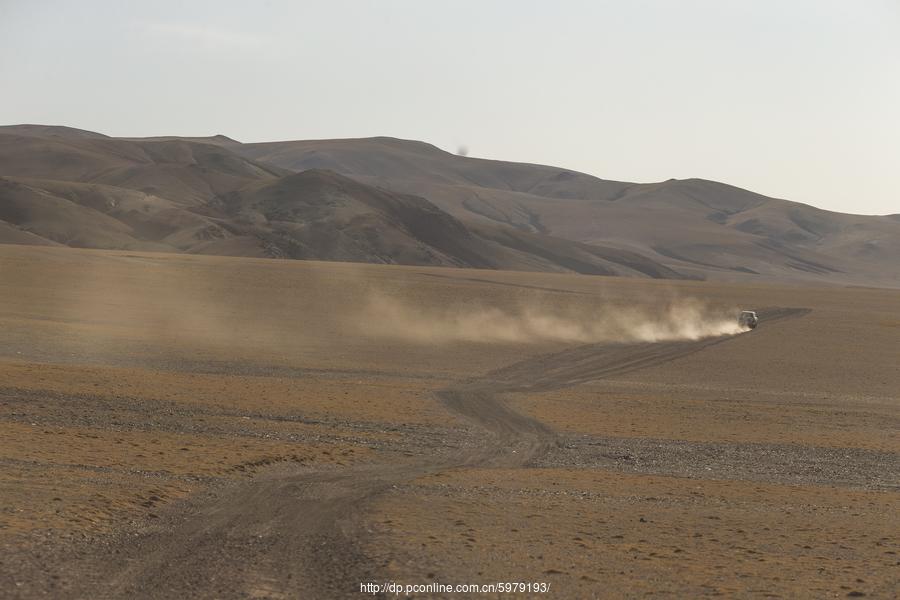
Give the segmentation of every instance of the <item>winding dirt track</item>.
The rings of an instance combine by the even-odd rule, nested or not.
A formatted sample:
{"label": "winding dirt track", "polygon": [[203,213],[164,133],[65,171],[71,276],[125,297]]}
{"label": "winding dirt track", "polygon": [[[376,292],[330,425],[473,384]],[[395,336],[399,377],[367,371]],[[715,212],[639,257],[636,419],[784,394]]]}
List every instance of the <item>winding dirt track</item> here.
{"label": "winding dirt track", "polygon": [[[452,455],[403,464],[362,466],[346,470],[300,474],[271,474],[227,490],[211,499],[198,502],[151,533],[127,539],[97,555],[75,558],[69,568],[96,574],[70,589],[75,597],[138,598],[212,597],[220,598],[273,597],[337,597],[357,595],[359,582],[380,579],[376,570],[359,551],[356,541],[366,534],[362,523],[367,503],[387,489],[429,473],[462,466],[523,467],[557,442],[548,426],[508,408],[497,396],[511,391],[540,391],[567,387],[664,363],[730,340],[734,336],[675,342],[587,345],[526,360],[436,393],[445,407],[489,432],[481,446]],[[764,328],[779,320],[805,315],[810,310],[778,308],[760,311]]]}

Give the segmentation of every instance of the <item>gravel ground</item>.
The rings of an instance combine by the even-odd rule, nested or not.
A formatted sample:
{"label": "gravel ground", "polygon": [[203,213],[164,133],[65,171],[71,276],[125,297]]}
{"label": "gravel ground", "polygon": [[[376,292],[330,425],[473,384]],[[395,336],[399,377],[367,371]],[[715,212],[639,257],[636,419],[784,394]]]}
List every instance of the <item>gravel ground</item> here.
{"label": "gravel ground", "polygon": [[534,462],[533,466],[544,467],[584,468],[718,480],[750,481],[797,485],[837,486],[865,490],[900,491],[900,454],[851,448],[820,448],[797,445],[703,443],[668,440],[621,438],[598,438],[586,436],[561,437],[557,446]]}

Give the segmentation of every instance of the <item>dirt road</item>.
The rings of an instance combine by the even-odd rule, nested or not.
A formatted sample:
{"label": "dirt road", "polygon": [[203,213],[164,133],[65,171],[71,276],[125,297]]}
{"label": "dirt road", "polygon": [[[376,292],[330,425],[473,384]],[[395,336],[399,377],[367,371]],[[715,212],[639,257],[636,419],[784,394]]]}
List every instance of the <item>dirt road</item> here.
{"label": "dirt road", "polygon": [[[558,389],[667,362],[735,338],[719,337],[696,341],[582,346],[522,361],[438,392],[438,399],[450,411],[474,423],[485,432],[474,445],[430,457],[417,457],[401,463],[367,465],[337,470],[298,473],[298,467],[275,469],[248,482],[228,487],[168,510],[153,528],[111,540],[107,546],[89,545],[66,557],[51,575],[65,583],[60,587],[68,597],[119,598],[247,598],[340,597],[357,595],[359,582],[379,579],[378,569],[359,551],[359,540],[368,535],[365,523],[367,504],[388,489],[424,475],[462,466],[516,468],[530,465],[558,443],[551,428],[508,407],[501,398],[503,393]],[[762,312],[763,327],[776,327],[778,320],[806,315],[807,309],[773,309]]]}

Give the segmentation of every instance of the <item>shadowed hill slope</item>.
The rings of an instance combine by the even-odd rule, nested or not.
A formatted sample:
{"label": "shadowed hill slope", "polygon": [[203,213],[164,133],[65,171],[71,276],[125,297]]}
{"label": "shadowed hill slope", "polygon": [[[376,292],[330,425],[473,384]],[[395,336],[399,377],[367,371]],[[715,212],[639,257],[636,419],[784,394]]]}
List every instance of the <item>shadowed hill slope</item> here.
{"label": "shadowed hill slope", "polygon": [[656,277],[681,277],[678,273],[637,255],[530,234],[495,226],[472,228],[422,198],[392,193],[347,178],[330,171],[313,169],[272,181],[257,182],[209,203],[204,210],[206,215],[222,223],[229,222],[237,237],[212,241],[193,250],[206,253],[229,253],[236,243],[245,248],[255,240],[264,254],[280,257],[424,265],[438,265],[549,271],[571,271],[594,274],[642,275]]}
{"label": "shadowed hill slope", "polygon": [[391,190],[423,196],[466,222],[497,223],[589,244],[600,243],[638,252],[651,259],[695,276],[722,279],[766,278],[784,280],[876,281],[889,285],[900,285],[900,229],[894,216],[881,217],[840,214],[793,202],[771,198],[725,184],[700,179],[672,180],[648,185],[608,181],[560,168],[457,156],[426,144],[390,138],[253,143],[236,147],[236,151],[257,161],[290,169],[327,168]]}
{"label": "shadowed hill slope", "polygon": [[87,136],[76,130],[52,127],[49,132],[29,126],[24,133],[10,127],[0,137],[0,243],[57,243],[76,247],[149,250],[249,256],[549,271],[678,278],[682,274],[637,254],[516,231],[489,224],[474,229],[422,198],[379,189],[328,171],[310,170],[298,174],[273,166],[266,166],[229,151],[227,139],[220,145],[177,139],[127,140]]}

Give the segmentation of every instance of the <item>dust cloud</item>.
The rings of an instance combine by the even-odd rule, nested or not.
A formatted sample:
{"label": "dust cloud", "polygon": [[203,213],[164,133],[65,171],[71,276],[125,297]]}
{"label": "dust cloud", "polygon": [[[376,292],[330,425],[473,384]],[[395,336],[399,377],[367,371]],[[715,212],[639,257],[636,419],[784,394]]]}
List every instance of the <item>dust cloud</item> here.
{"label": "dust cloud", "polygon": [[168,366],[182,361],[210,363],[218,361],[277,364],[303,361],[326,365],[335,360],[381,360],[372,357],[390,345],[380,341],[436,346],[447,343],[582,343],[686,340],[740,333],[736,309],[719,307],[691,298],[681,298],[661,289],[643,295],[615,287],[586,293],[557,290],[545,291],[434,278],[407,271],[327,263],[284,264],[277,261],[238,261],[165,255],[46,252],[5,263],[3,284],[15,293],[4,296],[4,312],[0,315],[7,351],[43,360],[90,361],[129,365],[152,359]]}
{"label": "dust cloud", "polygon": [[512,306],[503,307],[467,304],[442,308],[417,306],[383,294],[374,294],[357,323],[364,334],[432,344],[457,341],[515,343],[560,342],[578,343],[621,342],[655,342],[698,339],[737,334],[746,330],[737,323],[737,310],[714,308],[694,298],[684,298],[661,302],[659,306],[639,305],[599,301],[594,304],[524,301]]}

